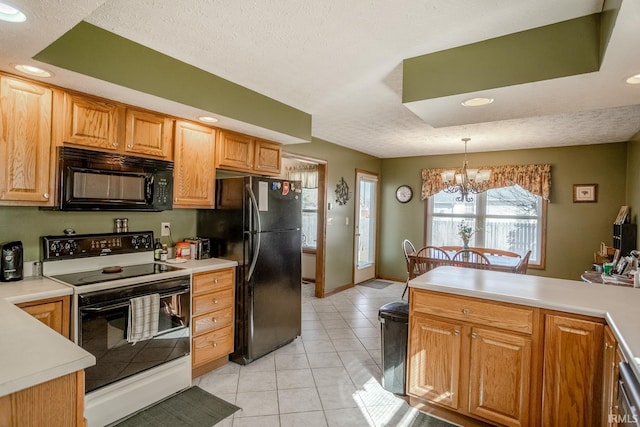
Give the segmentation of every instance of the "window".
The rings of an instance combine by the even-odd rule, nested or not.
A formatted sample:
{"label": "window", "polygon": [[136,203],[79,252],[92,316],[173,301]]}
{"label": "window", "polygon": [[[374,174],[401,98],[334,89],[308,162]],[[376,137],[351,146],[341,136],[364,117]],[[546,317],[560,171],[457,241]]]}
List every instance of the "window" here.
{"label": "window", "polygon": [[544,266],[543,250],[545,215],[546,203],[543,203],[542,197],[535,195],[516,185],[494,189],[474,195],[474,202],[459,202],[455,200],[459,193],[453,194],[440,192],[428,198],[426,237],[427,245],[442,246],[462,246],[462,241],[458,234],[458,226],[463,219],[475,232],[468,245],[472,247],[481,247],[507,250],[524,255],[528,250],[532,250],[529,265]]}
{"label": "window", "polygon": [[302,187],[302,243],[303,249],[316,249],[317,241],[317,234],[318,188],[306,188]]}

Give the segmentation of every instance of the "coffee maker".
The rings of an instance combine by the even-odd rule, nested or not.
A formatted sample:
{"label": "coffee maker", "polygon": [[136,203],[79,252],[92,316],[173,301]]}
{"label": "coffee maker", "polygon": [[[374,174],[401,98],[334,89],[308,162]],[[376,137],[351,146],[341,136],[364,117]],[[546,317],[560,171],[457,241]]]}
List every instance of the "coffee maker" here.
{"label": "coffee maker", "polygon": [[0,247],[0,252],[1,256],[0,263],[0,281],[4,282],[22,280],[23,278],[23,246],[21,241],[3,243]]}

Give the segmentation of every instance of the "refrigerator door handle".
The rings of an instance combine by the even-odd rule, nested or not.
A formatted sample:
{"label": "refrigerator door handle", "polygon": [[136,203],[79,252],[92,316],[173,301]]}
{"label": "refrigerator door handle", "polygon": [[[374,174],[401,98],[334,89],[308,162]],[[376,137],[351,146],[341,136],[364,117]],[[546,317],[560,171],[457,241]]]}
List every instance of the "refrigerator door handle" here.
{"label": "refrigerator door handle", "polygon": [[261,233],[262,230],[260,216],[258,209],[258,204],[254,193],[249,183],[246,186],[248,194],[252,203],[257,221],[257,229],[256,236],[257,236],[254,254],[247,276],[246,281],[250,281],[251,278],[255,269],[260,249],[260,245]]}

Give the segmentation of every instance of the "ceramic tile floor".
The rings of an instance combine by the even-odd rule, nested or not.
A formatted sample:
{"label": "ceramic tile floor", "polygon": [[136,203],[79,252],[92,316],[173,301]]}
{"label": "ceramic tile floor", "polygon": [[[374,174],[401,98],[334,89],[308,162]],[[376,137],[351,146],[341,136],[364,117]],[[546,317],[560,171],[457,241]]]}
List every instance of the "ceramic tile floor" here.
{"label": "ceramic tile floor", "polygon": [[302,336],[286,346],[246,366],[230,363],[194,380],[194,384],[227,401],[244,408],[217,425],[224,427],[281,427],[302,426],[307,427],[410,426],[418,414],[417,410],[409,406],[404,399],[384,390],[381,385],[381,344],[378,311],[383,304],[401,299],[404,283],[394,283],[382,289],[358,286],[323,299],[313,297],[313,284],[303,284]]}

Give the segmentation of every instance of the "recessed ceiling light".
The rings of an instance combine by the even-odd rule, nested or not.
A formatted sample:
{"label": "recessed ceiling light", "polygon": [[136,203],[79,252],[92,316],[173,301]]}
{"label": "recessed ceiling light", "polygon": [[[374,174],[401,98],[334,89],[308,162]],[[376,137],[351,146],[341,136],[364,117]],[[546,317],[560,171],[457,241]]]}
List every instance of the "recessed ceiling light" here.
{"label": "recessed ceiling light", "polygon": [[52,77],[53,73],[43,69],[34,66],[23,64],[14,65],[15,69],[26,74],[38,77]]}
{"label": "recessed ceiling light", "polygon": [[0,2],[0,20],[10,22],[22,22],[26,21],[26,15],[19,10],[7,4]]}
{"label": "recessed ceiling light", "polygon": [[197,119],[203,122],[209,123],[213,123],[218,122],[218,119],[210,116],[201,116]]}
{"label": "recessed ceiling light", "polygon": [[640,84],[640,73],[626,79],[626,82],[629,84]]}
{"label": "recessed ceiling light", "polygon": [[486,105],[491,103],[495,100],[492,98],[476,97],[478,98],[473,98],[466,100],[460,104],[466,107],[473,107]]}

